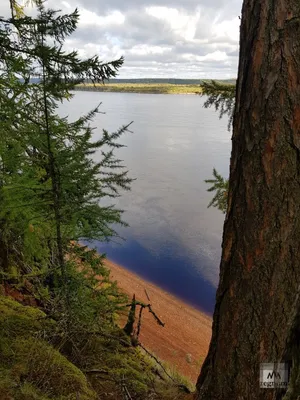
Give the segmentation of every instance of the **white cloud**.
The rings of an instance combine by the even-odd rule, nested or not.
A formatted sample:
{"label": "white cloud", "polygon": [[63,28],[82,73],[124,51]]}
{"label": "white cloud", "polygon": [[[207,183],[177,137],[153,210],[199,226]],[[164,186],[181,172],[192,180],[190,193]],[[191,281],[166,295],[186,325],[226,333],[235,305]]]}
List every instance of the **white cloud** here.
{"label": "white cloud", "polygon": [[198,56],[194,54],[184,54],[182,57],[187,60],[190,61],[217,61],[221,62],[222,61],[226,61],[228,58],[227,54],[224,52],[218,51],[214,51],[216,52],[206,54],[205,56]]}
{"label": "white cloud", "polygon": [[240,21],[238,17],[235,18],[231,20],[225,20],[215,24],[212,27],[212,34],[216,36],[217,38],[221,37],[224,38],[228,38],[234,41],[238,44],[239,40],[239,29]]}
{"label": "white cloud", "polygon": [[[80,55],[85,57],[97,54],[103,60],[107,61],[125,55],[125,65],[121,68],[119,76],[125,78],[146,77],[215,78],[232,78],[236,76],[238,60],[239,32],[239,18],[242,0],[126,0],[112,0],[104,2],[97,0],[48,0],[44,5],[70,13],[77,7],[80,14],[80,20],[78,28],[71,38],[66,39],[66,50],[78,50]],[[8,1],[1,0],[0,5],[0,15],[9,16]]]}
{"label": "white cloud", "polygon": [[134,46],[133,48],[129,50],[129,53],[139,55],[143,55],[154,54],[152,55],[158,54],[162,54],[166,52],[170,52],[171,51],[171,47],[151,46],[149,46],[145,44],[141,44],[141,45]]}
{"label": "white cloud", "polygon": [[94,12],[84,9],[80,9],[80,25],[83,26],[93,25],[94,26],[103,26],[108,27],[114,25],[118,25],[123,24],[125,20],[125,16],[119,11],[114,11],[107,15],[103,16],[99,15]]}
{"label": "white cloud", "polygon": [[193,40],[196,32],[197,24],[200,17],[200,13],[199,9],[196,13],[188,14],[181,10],[175,8],[161,7],[146,7],[146,11],[148,14],[153,16],[168,23],[172,31],[181,36],[186,40]]}

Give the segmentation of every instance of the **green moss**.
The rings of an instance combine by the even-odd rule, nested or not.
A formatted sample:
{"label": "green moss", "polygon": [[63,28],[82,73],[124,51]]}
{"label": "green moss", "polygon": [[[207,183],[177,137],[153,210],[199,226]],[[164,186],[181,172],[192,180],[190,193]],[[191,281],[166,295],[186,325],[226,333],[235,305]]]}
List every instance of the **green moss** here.
{"label": "green moss", "polygon": [[14,399],[17,400],[50,400],[50,398],[44,395],[35,387],[32,384],[25,382],[20,388],[16,394],[15,395]]}
{"label": "green moss", "polygon": [[62,354],[41,338],[54,322],[48,320],[43,312],[35,308],[24,306],[8,298],[0,297],[0,386],[1,400],[12,400],[46,400],[50,399],[65,400],[76,399],[77,393],[82,400],[89,400],[96,399],[96,393],[91,390],[84,374]]}
{"label": "green moss", "polygon": [[8,371],[0,370],[0,388],[1,400],[12,400],[12,382],[7,375],[8,375],[7,372]]}
{"label": "green moss", "polygon": [[34,384],[34,386],[39,388],[44,393],[51,394],[51,396],[66,396],[77,393],[90,399],[94,397],[88,387],[86,378],[82,372],[73,364],[69,361],[61,354],[47,343],[37,339],[32,338],[28,339],[22,339],[16,341],[14,350],[18,355],[16,360],[23,364],[24,369],[22,373],[27,382]]}
{"label": "green moss", "polygon": [[30,335],[35,332],[42,330],[46,325],[50,325],[52,321],[48,320],[46,321],[46,315],[42,311],[37,308],[22,305],[11,299],[6,297],[0,296],[0,336],[7,336],[11,338],[18,336],[26,336]]}
{"label": "green moss", "polygon": [[[118,399],[123,397],[124,381],[131,396],[136,400],[142,400],[149,398],[156,400],[170,400],[176,398],[181,399],[181,395],[177,385],[166,377],[162,379],[162,374],[157,374],[157,365],[155,369],[152,360],[148,359],[143,352],[136,348],[130,347],[130,341],[123,331],[113,325],[103,325],[101,329],[106,329],[105,334],[90,334],[79,325],[74,325],[71,340],[63,334],[64,340],[59,336],[61,328],[44,313],[40,309],[24,306],[11,299],[0,296],[0,400],[77,400],[79,395],[80,400],[107,399]],[[55,349],[52,342],[60,343],[60,349]],[[87,371],[86,375],[81,371]]]}

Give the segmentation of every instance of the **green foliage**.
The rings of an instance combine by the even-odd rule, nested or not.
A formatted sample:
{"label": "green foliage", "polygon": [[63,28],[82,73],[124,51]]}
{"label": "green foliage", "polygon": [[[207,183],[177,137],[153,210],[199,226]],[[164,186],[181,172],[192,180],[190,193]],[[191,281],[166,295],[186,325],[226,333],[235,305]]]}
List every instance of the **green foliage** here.
{"label": "green foliage", "polygon": [[[208,97],[203,106],[207,108],[214,106],[216,111],[219,112],[219,117],[221,118],[225,115],[229,116],[228,126],[228,130],[230,130],[232,125],[235,102],[235,96],[236,88],[235,84],[220,82],[212,80],[210,81],[205,81],[201,82],[202,90],[201,96],[208,96]],[[205,183],[214,184],[207,190],[210,192],[216,192],[208,207],[215,207],[225,213],[227,208],[227,202],[229,183],[228,179],[223,178],[214,167],[213,174],[214,179],[205,180]]]}
{"label": "green foliage", "polygon": [[225,115],[229,116],[228,130],[230,129],[232,122],[235,102],[235,98],[236,86],[232,84],[218,82],[213,80],[209,81],[203,81],[201,84],[202,89],[201,96],[208,96],[208,97],[203,106],[207,108],[214,106],[216,111],[219,112],[219,117],[221,118]]}
{"label": "green foliage", "polygon": [[99,257],[95,250],[90,250],[84,247],[76,246],[69,249],[69,254],[66,269],[68,285],[68,290],[66,295],[60,287],[56,289],[56,298],[49,306],[51,310],[51,314],[56,315],[57,325],[61,335],[76,341],[78,336],[91,335],[101,332],[114,330],[117,324],[117,318],[118,314],[125,310],[128,299],[119,289],[116,284],[110,280],[110,271],[103,264],[103,256]]}
{"label": "green foliage", "polygon": [[67,291],[65,256],[70,240],[87,239],[107,240],[118,233],[111,227],[122,223],[122,212],[106,201],[104,207],[102,199],[118,197],[121,190],[129,190],[131,181],[123,164],[115,155],[115,151],[122,146],[118,140],[128,130],[127,125],[112,133],[103,130],[102,138],[96,141],[93,138],[92,120],[99,111],[99,107],[73,122],[58,116],[57,109],[60,102],[71,100],[73,87],[87,80],[98,83],[115,76],[123,62],[123,58],[104,64],[97,55],[81,61],[76,51],[66,52],[61,49],[65,41],[76,29],[79,17],[78,11],[65,15],[46,8],[43,1],[35,0],[36,17],[26,16],[26,9],[13,0],[11,18],[0,18],[0,114],[0,226],[1,230],[0,247],[0,273],[6,280],[12,276],[11,267],[17,265],[25,274],[43,273],[46,279],[53,284],[63,281]]}
{"label": "green foliage", "polygon": [[208,207],[212,207],[211,206],[215,207],[220,210],[224,213],[226,213],[227,207],[228,190],[229,186],[229,180],[225,179],[219,174],[218,173],[214,167],[213,171],[213,175],[214,179],[211,179],[205,180],[205,183],[208,183],[213,185],[207,190],[210,192],[216,192],[213,198],[209,204]]}
{"label": "green foliage", "polygon": [[15,0],[11,0],[11,17],[0,19],[0,282],[20,299],[39,304],[43,311],[0,296],[0,391],[2,399],[31,400],[60,400],[122,398],[127,390],[135,400],[176,398],[162,393],[170,387],[170,381],[154,373],[150,364],[137,350],[131,347],[130,340],[117,324],[119,315],[129,300],[110,279],[109,272],[103,265],[103,256],[99,256],[93,251],[70,243],[81,238],[88,240],[107,240],[116,233],[113,226],[123,223],[122,212],[109,203],[124,190],[129,190],[131,181],[125,167],[115,154],[121,146],[119,140],[129,127],[125,126],[112,133],[103,130],[101,139],[94,141],[92,121],[99,107],[73,122],[58,115],[58,103],[71,99],[75,85],[88,81],[99,83],[115,76],[124,58],[104,64],[97,56],[82,61],[76,51],[68,52],[63,50],[64,41],[75,31],[79,17],[78,10],[66,16],[45,7],[44,1],[38,0],[31,1],[35,9],[27,16],[26,9]]}

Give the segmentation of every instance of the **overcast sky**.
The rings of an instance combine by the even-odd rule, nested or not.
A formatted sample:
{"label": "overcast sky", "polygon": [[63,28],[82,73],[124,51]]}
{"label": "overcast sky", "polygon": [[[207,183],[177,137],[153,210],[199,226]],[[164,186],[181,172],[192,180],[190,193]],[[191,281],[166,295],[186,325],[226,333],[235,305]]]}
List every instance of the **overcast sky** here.
{"label": "overcast sky", "polygon": [[[235,78],[237,73],[239,33],[239,28],[242,0],[88,0],[48,0],[48,6],[58,8],[65,12],[71,12],[76,6],[81,14],[79,28],[66,43],[68,49],[78,49],[82,55],[92,55],[96,53],[105,61],[123,55],[125,59],[125,63],[120,72],[119,78],[163,77],[182,78]],[[0,0],[3,5],[5,0]]]}

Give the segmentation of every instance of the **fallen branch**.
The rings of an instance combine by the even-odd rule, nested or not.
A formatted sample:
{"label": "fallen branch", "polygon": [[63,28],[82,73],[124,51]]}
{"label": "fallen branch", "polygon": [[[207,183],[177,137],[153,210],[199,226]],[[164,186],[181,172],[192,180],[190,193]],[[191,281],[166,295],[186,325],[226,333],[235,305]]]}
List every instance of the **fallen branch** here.
{"label": "fallen branch", "polygon": [[109,372],[105,370],[93,369],[91,370],[85,370],[84,373],[87,374],[100,374],[109,375]]}
{"label": "fallen branch", "polygon": [[[166,369],[158,358],[155,356],[148,350],[139,342],[138,344],[149,356],[155,360],[157,364],[161,367],[164,372],[168,377],[170,379],[175,383],[177,387],[181,388],[183,390],[187,393],[191,393],[190,389],[185,385],[183,384],[178,384],[174,378],[168,373]],[[160,376],[161,378],[161,375]]]}
{"label": "fallen branch", "polygon": [[134,293],[130,307],[130,310],[128,316],[127,322],[124,328],[123,329],[125,333],[129,336],[132,336],[134,329],[135,318],[136,308],[137,303],[135,299],[135,295]]}
{"label": "fallen branch", "polygon": [[108,334],[105,333],[101,331],[96,331],[98,332],[85,332],[91,335],[99,336],[103,336],[102,337],[118,341],[121,344],[126,347],[131,347],[131,344],[125,340],[116,336]]}
{"label": "fallen branch", "polygon": [[133,400],[129,392],[129,391],[124,382],[124,377],[123,375],[122,388],[122,389],[125,395],[125,400]]}
{"label": "fallen branch", "polygon": [[165,323],[163,323],[152,309],[150,304],[149,304],[145,307],[148,307],[149,312],[153,315],[156,321],[160,326],[164,327],[165,325]]}
{"label": "fallen branch", "polygon": [[[153,310],[151,304],[146,304],[142,302],[138,301],[135,300],[134,302],[135,306],[139,306],[143,308],[148,308],[149,312],[153,315],[156,321],[159,325],[164,327],[165,326],[165,322],[164,324]],[[131,304],[126,304],[125,307],[132,307],[133,303],[129,303]]]}
{"label": "fallen branch", "polygon": [[147,298],[149,302],[151,302],[150,298],[146,289],[145,287],[144,289],[145,293]]}
{"label": "fallen branch", "polygon": [[140,307],[139,316],[137,327],[137,333],[136,335],[138,339],[139,336],[141,327],[142,313],[144,308],[142,307]]}

